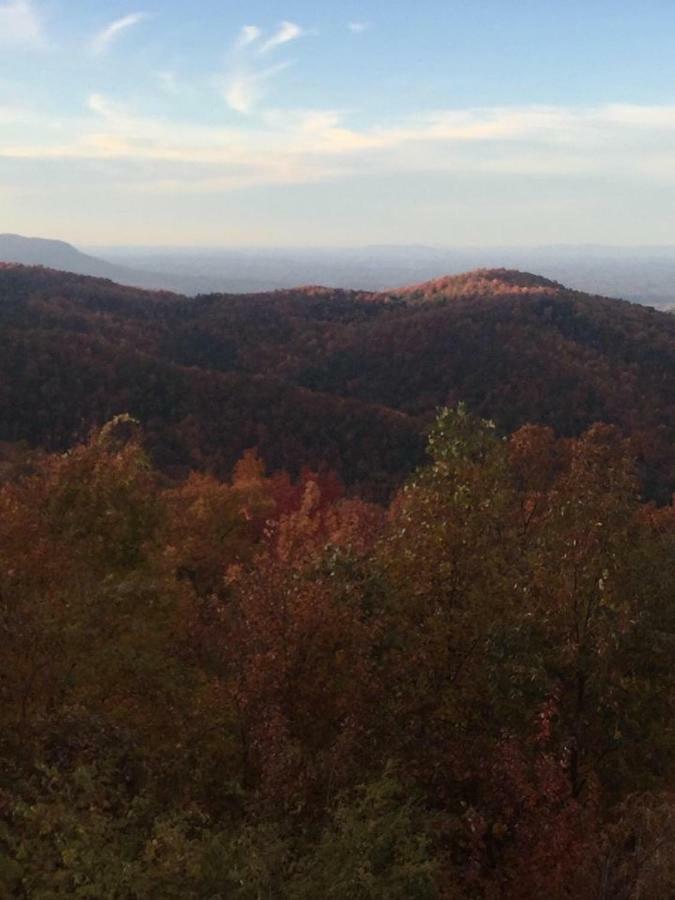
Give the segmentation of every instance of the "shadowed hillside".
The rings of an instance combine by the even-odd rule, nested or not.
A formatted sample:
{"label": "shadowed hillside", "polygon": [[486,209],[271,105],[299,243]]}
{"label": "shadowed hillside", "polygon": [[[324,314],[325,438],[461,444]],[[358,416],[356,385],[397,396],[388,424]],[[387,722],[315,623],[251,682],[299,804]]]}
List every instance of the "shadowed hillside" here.
{"label": "shadowed hillside", "polygon": [[166,469],[206,468],[225,475],[246,447],[257,446],[268,466],[296,471],[304,465],[335,469],[349,483],[377,496],[387,492],[421,461],[424,431],[438,407],[464,400],[472,411],[494,419],[506,433],[529,421],[550,425],[562,436],[578,434],[596,421],[615,423],[636,441],[649,491],[664,498],[673,486],[671,448],[675,427],[675,320],[652,309],[574,292],[539,276],[504,270],[482,270],[381,294],[310,287],[253,295],[209,295],[190,300],[175,295],[149,293],[75,275],[7,265],[0,270],[0,378],[0,439],[61,450],[116,413],[129,411],[144,423],[155,459]]}

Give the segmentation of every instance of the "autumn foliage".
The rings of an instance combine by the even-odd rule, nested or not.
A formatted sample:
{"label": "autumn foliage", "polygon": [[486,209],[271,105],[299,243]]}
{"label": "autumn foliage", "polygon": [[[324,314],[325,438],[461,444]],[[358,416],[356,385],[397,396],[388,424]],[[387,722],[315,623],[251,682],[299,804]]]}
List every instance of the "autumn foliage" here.
{"label": "autumn foliage", "polygon": [[577,437],[597,421],[611,423],[632,440],[643,495],[666,504],[675,487],[672,447],[675,435],[675,317],[640,306],[579,293],[537,276],[502,270],[481,271],[378,294],[310,287],[257,295],[214,295],[191,299],[121,287],[110,282],[41,269],[0,266],[0,442],[63,452],[118,414],[129,413],[143,423],[143,442],[154,466],[173,479],[184,480],[193,470],[228,480],[244,451],[256,447],[268,473],[286,471],[295,482],[304,468],[323,474],[335,471],[344,483],[366,499],[387,503],[424,458],[425,435],[439,408],[464,401],[474,414],[493,420],[504,434],[531,423],[549,426],[560,436]]}
{"label": "autumn foliage", "polygon": [[526,426],[508,437],[461,406],[441,412],[429,436],[427,460],[386,507],[361,500],[325,471],[270,475],[254,451],[244,454],[226,481],[200,472],[176,481],[152,466],[143,448],[144,432],[128,417],[117,418],[63,455],[13,449],[3,465],[0,492],[0,884],[8,898],[380,898],[668,900],[675,890],[675,685],[672,664],[675,629],[675,512],[644,503],[633,445],[612,426],[595,425],[577,437],[559,438],[546,426]]}

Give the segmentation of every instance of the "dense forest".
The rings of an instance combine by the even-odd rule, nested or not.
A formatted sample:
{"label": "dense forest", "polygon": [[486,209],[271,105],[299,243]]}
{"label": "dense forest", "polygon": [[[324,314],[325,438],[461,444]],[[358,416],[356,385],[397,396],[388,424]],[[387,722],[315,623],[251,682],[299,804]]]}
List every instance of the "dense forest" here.
{"label": "dense forest", "polygon": [[286,474],[267,476],[255,453],[245,454],[228,482],[200,473],[177,485],[150,466],[133,422],[122,416],[64,455],[18,453],[4,465],[0,504],[0,716],[0,880],[8,897],[175,898],[568,898],[671,898],[675,887],[675,812],[671,791],[675,759],[673,653],[675,646],[675,512],[642,503],[630,448],[612,426],[596,425],[578,438],[557,439],[546,426],[524,426],[507,439],[460,407],[441,413],[429,437],[429,459],[386,509],[345,495],[337,480],[306,473],[294,483]]}
{"label": "dense forest", "polygon": [[559,436],[576,436],[597,421],[615,424],[634,444],[648,496],[666,503],[675,487],[671,447],[675,432],[675,319],[649,308],[580,294],[535,276],[498,269],[444,279],[385,295],[311,288],[257,295],[216,295],[189,299],[117,286],[110,282],[41,269],[6,266],[0,269],[0,441],[62,451],[117,414],[129,413],[144,424],[146,448],[159,469],[181,478],[195,468],[226,479],[245,450],[255,447],[270,471],[285,470],[297,477],[304,466],[334,473],[366,499],[385,501],[424,458],[424,436],[438,408],[464,402],[473,413],[493,420],[504,434],[530,422],[552,427]]}
{"label": "dense forest", "polygon": [[25,900],[79,897],[118,900],[306,900],[323,897],[339,900],[669,900],[675,893],[675,537],[674,476],[675,319],[652,310],[575,293],[535,276],[503,271],[478,272],[382,295],[309,288],[252,297],[156,295],[67,274],[8,266],[0,276],[0,895]]}

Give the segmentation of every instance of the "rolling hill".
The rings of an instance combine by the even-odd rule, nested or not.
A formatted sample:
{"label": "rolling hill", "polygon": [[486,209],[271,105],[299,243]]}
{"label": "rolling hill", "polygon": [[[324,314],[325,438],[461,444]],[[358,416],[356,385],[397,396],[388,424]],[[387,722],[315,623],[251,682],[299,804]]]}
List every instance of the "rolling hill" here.
{"label": "rolling hill", "polygon": [[74,274],[12,265],[0,267],[0,440],[62,450],[116,413],[127,411],[143,422],[149,449],[159,466],[175,476],[197,467],[226,475],[245,448],[256,446],[268,466],[296,472],[304,466],[333,469],[365,496],[384,497],[423,459],[424,432],[439,406],[465,401],[471,410],[493,419],[504,433],[530,421],[549,425],[564,437],[578,434],[595,421],[612,422],[634,439],[648,495],[665,500],[675,485],[673,445],[675,423],[675,319],[653,309],[576,292],[538,276],[507,270],[482,270],[383,293],[307,287],[253,295],[205,295],[195,299],[138,290]]}

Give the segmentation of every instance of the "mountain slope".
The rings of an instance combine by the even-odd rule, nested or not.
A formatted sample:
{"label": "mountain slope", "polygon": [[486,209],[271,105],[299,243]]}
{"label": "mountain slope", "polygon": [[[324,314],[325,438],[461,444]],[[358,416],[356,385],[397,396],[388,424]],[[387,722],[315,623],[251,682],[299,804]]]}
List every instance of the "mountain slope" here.
{"label": "mountain slope", "polygon": [[0,234],[0,260],[8,262],[12,262],[28,265],[38,265],[85,275],[99,275],[108,278],[110,273],[123,269],[82,253],[70,244],[62,241],[37,238],[29,238],[13,234]]}
{"label": "mountain slope", "polygon": [[244,448],[257,445],[269,466],[296,470],[303,465],[330,467],[369,495],[382,496],[420,462],[424,430],[439,406],[464,400],[473,411],[494,419],[505,433],[529,421],[547,424],[563,435],[575,435],[596,421],[612,422],[633,437],[649,494],[663,498],[675,487],[675,318],[644,307],[585,295],[533,275],[502,270],[484,270],[382,294],[310,287],[259,295],[213,295],[190,299],[136,290],[69,274],[11,266],[0,268],[0,439],[62,448],[116,412],[129,411],[143,421],[154,457],[166,469],[178,472],[194,466],[226,473]]}
{"label": "mountain slope", "polygon": [[4,262],[32,266],[41,266],[52,269],[92,277],[109,279],[119,284],[151,290],[167,290],[193,294],[203,289],[204,280],[194,276],[141,270],[114,263],[83,253],[64,241],[39,238],[30,238],[12,234],[0,234],[0,262]]}

